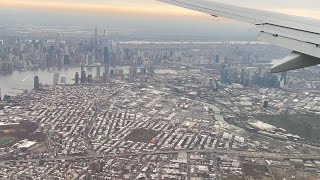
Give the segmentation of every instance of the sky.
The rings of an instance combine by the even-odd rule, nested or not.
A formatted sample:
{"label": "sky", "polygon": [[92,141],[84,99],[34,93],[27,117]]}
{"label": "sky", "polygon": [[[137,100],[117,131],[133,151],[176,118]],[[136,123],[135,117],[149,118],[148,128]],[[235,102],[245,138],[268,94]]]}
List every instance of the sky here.
{"label": "sky", "polygon": [[[9,8],[18,10],[25,9],[39,10],[39,9],[51,11],[67,11],[87,13],[95,14],[118,13],[136,15],[153,15],[164,16],[168,15],[185,16],[199,16],[200,14],[188,10],[164,4],[164,3],[153,0],[78,0],[6,0],[0,0],[0,9]],[[317,0],[258,0],[260,1],[252,0],[231,0],[221,0],[217,2],[262,9],[304,16],[316,18],[320,18],[320,2]]]}
{"label": "sky", "polygon": [[[20,24],[30,24],[48,26],[77,26],[88,27],[101,26],[101,28],[107,28],[111,30],[129,34],[146,34],[146,36],[156,36],[177,37],[181,36],[204,38],[211,37],[220,38],[234,38],[239,37],[252,39],[254,36],[248,32],[248,25],[220,18],[213,18],[207,15],[166,4],[153,0],[0,0],[0,26]],[[219,2],[247,7],[267,10],[296,15],[320,19],[320,0],[258,0],[219,0]]]}

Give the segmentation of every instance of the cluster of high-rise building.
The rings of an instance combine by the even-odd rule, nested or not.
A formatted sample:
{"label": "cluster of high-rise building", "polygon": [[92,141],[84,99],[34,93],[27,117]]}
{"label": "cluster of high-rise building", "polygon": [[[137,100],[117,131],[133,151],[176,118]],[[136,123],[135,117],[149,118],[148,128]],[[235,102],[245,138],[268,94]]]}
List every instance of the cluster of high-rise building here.
{"label": "cluster of high-rise building", "polygon": [[[319,144],[311,134],[316,133],[317,122],[313,127],[306,121],[307,126],[300,122],[296,131],[268,120],[274,118],[278,121],[280,115],[297,116],[302,114],[317,119],[320,112],[320,99],[319,92],[320,82],[316,79],[320,73],[309,69],[313,74],[312,79],[307,80],[293,72],[288,80],[288,73],[271,74],[268,67],[271,60],[282,56],[282,51],[268,45],[230,42],[120,42],[107,40],[106,31],[101,34],[97,27],[91,37],[81,38],[67,38],[60,34],[52,38],[41,40],[27,40],[23,38],[0,41],[0,72],[10,72],[16,69],[27,69],[71,65],[79,65],[79,72],[73,72],[72,77],[65,77],[61,71],[52,68],[52,85],[41,86],[41,73],[34,77],[34,89],[2,100],[0,88],[0,133],[7,135],[0,138],[0,179],[167,179],[274,179],[274,177],[304,179],[320,179]],[[316,93],[306,93],[305,88],[309,86]],[[298,90],[294,88],[288,92],[285,87],[298,87],[304,88]],[[309,127],[311,131],[305,134],[300,132]],[[75,80],[67,82],[67,78]]]}
{"label": "cluster of high-rise building", "polygon": [[70,65],[76,63],[79,59],[75,57],[76,49],[70,47],[72,46],[61,39],[60,35],[58,34],[55,40],[45,39],[30,40],[17,38],[13,41],[3,41],[4,43],[0,45],[0,71],[5,72],[11,72],[15,69],[21,70],[26,69],[31,69],[51,67],[57,66]]}
{"label": "cluster of high-rise building", "polygon": [[37,39],[33,38],[12,37],[1,40],[0,47],[0,72],[11,72],[16,69],[19,70],[43,68],[84,64],[90,66],[99,63],[111,63],[116,64],[116,59],[118,48],[117,43],[109,40],[107,40],[105,29],[103,35],[98,34],[98,30],[96,27],[94,35],[91,39],[83,39],[80,37],[76,40],[57,34],[55,38],[41,38]]}
{"label": "cluster of high-rise building", "polygon": [[230,84],[235,83],[243,85],[245,87],[255,86],[262,87],[268,87],[273,88],[284,87],[287,83],[288,76],[287,72],[281,73],[280,75],[278,74],[273,74],[270,72],[270,68],[268,68],[260,66],[253,67],[235,66],[229,66],[225,64],[223,64],[221,70],[221,82],[225,84]]}

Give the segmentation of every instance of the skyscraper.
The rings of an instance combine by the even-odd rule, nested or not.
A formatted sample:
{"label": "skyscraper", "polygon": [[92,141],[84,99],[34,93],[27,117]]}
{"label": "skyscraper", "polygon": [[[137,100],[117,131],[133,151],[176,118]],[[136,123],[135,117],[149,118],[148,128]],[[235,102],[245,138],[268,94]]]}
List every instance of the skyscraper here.
{"label": "skyscraper", "polygon": [[93,83],[93,76],[92,75],[88,75],[88,83]]}
{"label": "skyscraper", "polygon": [[112,69],[110,72],[110,76],[113,77],[114,77],[115,73],[116,72]]}
{"label": "skyscraper", "polygon": [[87,65],[91,65],[95,63],[95,58],[94,54],[90,53],[88,55],[87,53],[86,59],[86,63]]}
{"label": "skyscraper", "polygon": [[135,80],[134,79],[137,75],[137,67],[130,67],[129,70],[129,81]]}
{"label": "skyscraper", "polygon": [[228,75],[227,66],[225,64],[222,66],[221,75],[221,82],[224,83],[228,83]]}
{"label": "skyscraper", "polygon": [[81,66],[81,72],[84,71],[84,66]]}
{"label": "skyscraper", "polygon": [[101,66],[99,64],[97,67],[97,78],[100,79],[101,74],[100,70],[101,72]]}
{"label": "skyscraper", "polygon": [[59,81],[59,73],[54,73],[53,78],[53,85],[57,85]]}
{"label": "skyscraper", "polygon": [[104,56],[105,70],[105,76],[108,76],[109,75],[110,61],[110,56],[109,52],[108,47],[104,47]]}
{"label": "skyscraper", "polygon": [[61,42],[62,39],[61,38],[59,33],[58,32],[56,37],[55,44],[55,48],[59,49]]}
{"label": "skyscraper", "polygon": [[286,85],[287,83],[288,76],[288,72],[283,72],[281,73],[281,77],[280,81],[283,81],[283,84]]}
{"label": "skyscraper", "polygon": [[79,84],[79,74],[80,73],[76,72],[75,77],[75,84]]}
{"label": "skyscraper", "polygon": [[219,64],[220,60],[220,56],[218,55],[216,55],[215,63],[218,64]]}
{"label": "skyscraper", "polygon": [[83,71],[81,73],[81,83],[85,83],[87,80],[86,73],[87,72]]}
{"label": "skyscraper", "polygon": [[64,65],[70,65],[71,64],[70,60],[70,56],[68,55],[64,55]]}
{"label": "skyscraper", "polygon": [[34,78],[34,90],[37,90],[35,91],[40,90],[40,85],[39,78],[40,77],[36,76]]}
{"label": "skyscraper", "polygon": [[99,28],[95,27],[95,39],[94,40],[95,46],[97,49],[99,40],[98,37],[98,29]]}
{"label": "skyscraper", "polygon": [[56,54],[54,46],[51,45],[51,46],[47,48],[46,53],[47,51],[47,59],[46,57],[47,64],[46,62],[47,66],[48,67],[53,67],[55,65],[56,55]]}
{"label": "skyscraper", "polygon": [[85,83],[87,80],[86,71],[85,73],[84,66],[81,66],[81,81],[80,79],[81,83]]}

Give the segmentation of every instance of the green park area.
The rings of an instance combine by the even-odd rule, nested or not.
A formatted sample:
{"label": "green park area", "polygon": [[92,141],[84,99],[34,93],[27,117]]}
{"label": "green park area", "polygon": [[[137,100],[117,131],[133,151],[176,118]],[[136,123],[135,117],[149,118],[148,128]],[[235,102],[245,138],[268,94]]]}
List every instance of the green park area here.
{"label": "green park area", "polygon": [[2,137],[4,138],[0,138],[0,147],[12,141],[14,139],[10,137]]}
{"label": "green park area", "polygon": [[290,133],[297,135],[306,139],[306,140],[318,143],[320,142],[320,116],[316,115],[292,115],[284,114],[282,115],[260,115],[256,116],[256,118],[264,122],[286,130]]}

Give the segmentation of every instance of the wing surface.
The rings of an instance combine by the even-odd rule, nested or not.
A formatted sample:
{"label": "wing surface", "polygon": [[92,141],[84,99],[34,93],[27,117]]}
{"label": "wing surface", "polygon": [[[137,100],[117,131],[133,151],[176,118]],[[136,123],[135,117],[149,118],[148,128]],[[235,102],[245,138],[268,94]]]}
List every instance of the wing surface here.
{"label": "wing surface", "polygon": [[320,64],[320,21],[312,19],[272,12],[229,5],[221,3],[203,0],[158,0],[163,2],[181,7],[211,15],[215,17],[222,17],[255,25],[254,31],[255,30],[259,32],[257,39],[269,43],[293,50],[293,52],[272,68],[272,72],[281,72]]}

